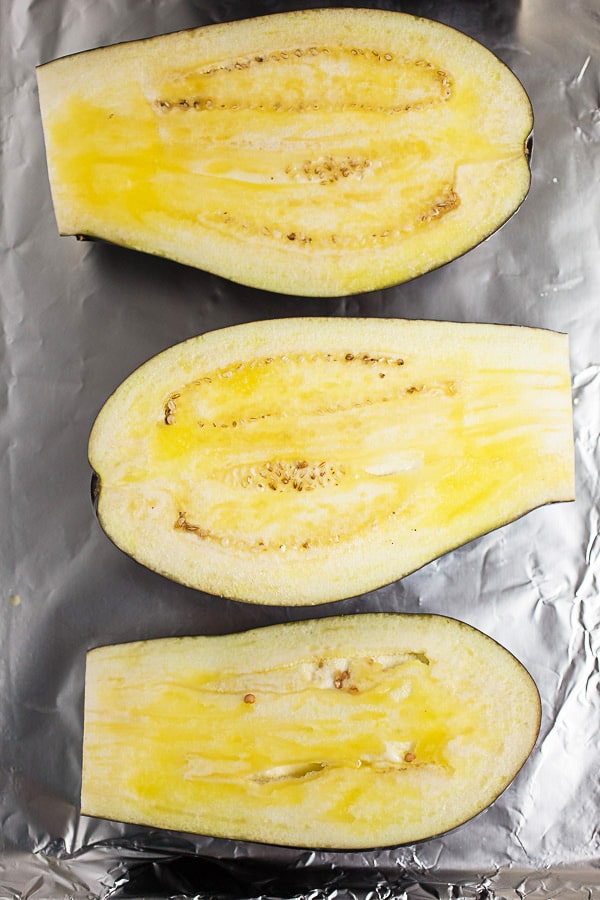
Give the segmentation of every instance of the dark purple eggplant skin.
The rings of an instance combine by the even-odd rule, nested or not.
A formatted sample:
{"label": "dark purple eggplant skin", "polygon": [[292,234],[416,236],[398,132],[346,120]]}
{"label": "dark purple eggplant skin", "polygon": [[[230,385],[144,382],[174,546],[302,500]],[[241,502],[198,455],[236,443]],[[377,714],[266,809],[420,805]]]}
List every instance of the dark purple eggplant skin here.
{"label": "dark purple eggplant skin", "polygon": [[101,489],[101,481],[99,475],[94,471],[91,478],[90,490],[92,503],[94,511],[97,517],[98,511],[98,499]]}

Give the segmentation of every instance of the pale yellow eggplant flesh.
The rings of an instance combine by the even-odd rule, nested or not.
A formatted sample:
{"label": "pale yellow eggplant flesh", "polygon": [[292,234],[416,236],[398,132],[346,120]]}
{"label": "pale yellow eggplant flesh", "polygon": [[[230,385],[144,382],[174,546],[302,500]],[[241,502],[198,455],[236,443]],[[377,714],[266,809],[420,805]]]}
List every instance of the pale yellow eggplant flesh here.
{"label": "pale yellow eggplant flesh", "polygon": [[358,849],[414,843],[456,828],[487,808],[509,785],[530,754],[540,727],[540,699],[532,678],[512,654],[474,627],[442,616],[394,613],[353,615],[268,626],[240,634],[157,640],[91,650],[87,659],[83,752],[82,813],[97,817],[224,838],[280,845],[333,849]]}
{"label": "pale yellow eggplant flesh", "polygon": [[496,56],[471,38],[440,23],[401,13],[370,9],[316,9],[258,17],[83,52],[38,66],[38,85],[52,195],[59,233],[91,236],[182,262],[248,285],[285,294],[328,297],[374,290],[405,281],[457,258],[495,232],[519,207],[529,190],[532,108],[522,84]]}
{"label": "pale yellow eggplant flesh", "polygon": [[574,497],[574,460],[568,338],[542,329],[455,323],[309,317],[252,323],[211,332],[170,348],[137,370],[111,396],[99,414],[90,435],[89,458],[96,475],[97,513],[105,533],[125,552],[154,571],[198,590],[249,602],[290,606],[323,603],[358,595],[394,581],[454,549],[543,505]]}

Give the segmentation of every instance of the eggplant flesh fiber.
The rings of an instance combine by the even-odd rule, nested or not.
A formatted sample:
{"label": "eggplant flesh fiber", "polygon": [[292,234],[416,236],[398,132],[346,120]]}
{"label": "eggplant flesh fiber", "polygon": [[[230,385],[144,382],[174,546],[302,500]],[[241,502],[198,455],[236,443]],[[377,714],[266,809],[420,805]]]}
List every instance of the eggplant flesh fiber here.
{"label": "eggplant flesh fiber", "polygon": [[323,603],[360,594],[396,580],[441,555],[544,504],[573,498],[574,476],[571,392],[567,336],[541,329],[417,321],[307,317],[252,323],[211,332],[168,349],[141,367],[118,388],[99,413],[90,436],[89,458],[97,477],[97,513],[102,527],[117,546],[146,566],[188,586],[213,594],[257,603],[289,605]]}
{"label": "eggplant flesh fiber", "polygon": [[59,233],[93,236],[145,252],[162,255],[248,285],[286,294],[334,296],[372,290],[405,281],[456,258],[493,233],[520,206],[530,186],[529,147],[533,119],[529,100],[520,82],[498,58],[472,39],[443,24],[397,12],[368,9],[316,9],[258,17],[83,52],[39,66],[37,74],[51,188]]}
{"label": "eggplant flesh fiber", "polygon": [[504,648],[469,625],[439,616],[411,614],[366,614],[275,625],[233,635],[166,639],[95,649],[87,655],[83,757],[82,810],[87,815],[215,836],[290,846],[355,849],[419,841],[457,827],[487,807],[511,782],[534,746],[540,723],[540,701],[536,686],[523,666]]}

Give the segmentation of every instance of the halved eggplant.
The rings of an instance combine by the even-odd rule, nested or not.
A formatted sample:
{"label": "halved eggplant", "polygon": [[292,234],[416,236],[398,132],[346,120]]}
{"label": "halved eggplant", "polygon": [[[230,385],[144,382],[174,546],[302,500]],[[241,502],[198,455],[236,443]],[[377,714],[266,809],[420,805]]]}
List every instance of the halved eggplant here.
{"label": "halved eggplant", "polygon": [[521,83],[499,59],[474,40],[438,22],[374,8],[304,10],[227,23],[84,52],[39,66],[37,75],[53,200],[60,234],[88,235],[183,262],[249,285],[289,294],[326,296],[371,290],[407,280],[459,256],[496,230],[519,207],[530,186],[528,143],[532,128],[532,109]]}
{"label": "halved eggplant", "polygon": [[517,327],[378,319],[307,318],[257,322],[207,333],[166,350],[137,370],[119,387],[100,412],[90,435],[89,458],[96,475],[97,510],[101,526],[117,545],[144,565],[177,581],[214,594],[258,603],[291,605],[321,603],[356,595],[400,578],[442,554],[547,502],[573,499],[574,475],[568,337],[551,331]]}
{"label": "halved eggplant", "polygon": [[458,621],[435,615],[365,614],[269,626],[236,635],[163,639],[94,649],[87,656],[81,804],[83,814],[207,835],[292,846],[355,849],[420,841],[455,828],[486,808],[510,783],[533,749],[540,725],[540,699],[532,678],[514,656],[480,631]]}

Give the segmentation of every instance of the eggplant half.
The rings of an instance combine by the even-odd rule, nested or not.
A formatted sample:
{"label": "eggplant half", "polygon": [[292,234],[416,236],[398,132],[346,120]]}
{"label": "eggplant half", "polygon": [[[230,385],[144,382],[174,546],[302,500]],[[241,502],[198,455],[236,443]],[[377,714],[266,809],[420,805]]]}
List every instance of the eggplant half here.
{"label": "eggplant half", "polygon": [[513,779],[534,747],[540,724],[540,697],[531,676],[512,654],[474,627],[441,616],[413,614],[364,614],[268,626],[239,634],[162,639],[93,649],[87,656],[81,812],[92,816],[206,835],[280,845],[342,849],[356,849],[411,843],[433,837],[461,825],[491,804]]}
{"label": "eggplant half", "polygon": [[45,63],[37,71],[51,191],[60,234],[96,237],[137,250],[168,257],[248,285],[286,294],[332,296],[373,290],[408,280],[458,257],[493,233],[521,205],[530,185],[529,146],[533,119],[527,94],[514,74],[493,54],[471,38],[443,24],[403,13],[371,9],[312,9],[257,17],[91,50]]}
{"label": "eggplant half", "polygon": [[565,335],[533,328],[388,319],[304,318],[254,322],[210,332],[169,348],[143,365],[120,385],[98,414],[89,439],[89,457],[96,479],[97,516],[106,533],[123,551],[153,570],[198,590],[255,603],[289,605],[322,603],[357,595],[398,579],[447,552],[546,503],[574,498],[573,436],[568,341]]}

